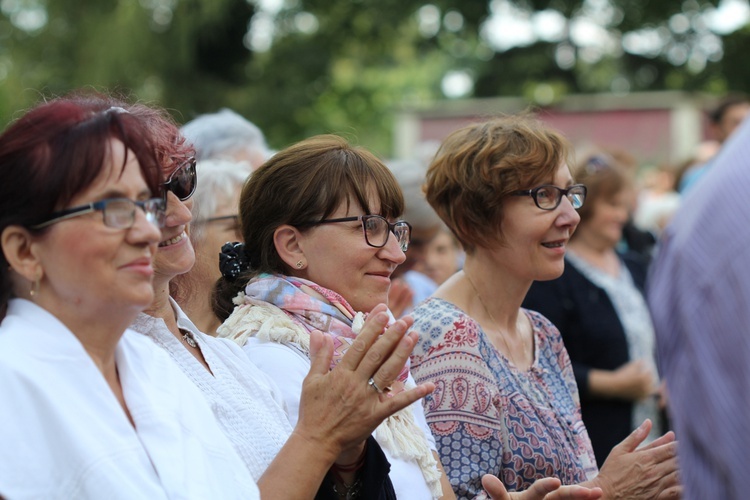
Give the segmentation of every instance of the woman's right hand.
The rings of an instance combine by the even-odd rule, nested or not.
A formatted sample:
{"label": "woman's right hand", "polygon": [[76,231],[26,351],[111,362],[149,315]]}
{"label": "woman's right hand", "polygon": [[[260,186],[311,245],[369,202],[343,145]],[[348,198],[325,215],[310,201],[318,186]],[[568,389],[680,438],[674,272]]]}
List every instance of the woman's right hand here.
{"label": "woman's right hand", "polygon": [[644,447],[637,449],[648,435],[651,428],[651,420],[647,420],[613,449],[602,466],[599,475],[586,486],[600,486],[604,492],[603,498],[608,499],[622,498],[653,499],[663,500],[680,498],[682,491],[678,476],[677,447],[674,432],[669,432]]}
{"label": "woman's right hand", "polygon": [[406,407],[434,390],[434,384],[426,383],[394,395],[378,392],[367,383],[372,378],[377,387],[386,388],[396,379],[406,363],[417,340],[417,333],[406,333],[414,321],[408,316],[396,321],[383,333],[389,318],[386,312],[387,308],[381,304],[370,313],[361,331],[339,363],[333,370],[329,370],[333,349],[333,339],[319,332],[311,332],[310,345],[311,370],[303,383],[298,422],[293,433],[315,443],[320,449],[322,459],[326,451],[331,462],[341,455],[350,453],[361,448],[361,444],[385,418]]}

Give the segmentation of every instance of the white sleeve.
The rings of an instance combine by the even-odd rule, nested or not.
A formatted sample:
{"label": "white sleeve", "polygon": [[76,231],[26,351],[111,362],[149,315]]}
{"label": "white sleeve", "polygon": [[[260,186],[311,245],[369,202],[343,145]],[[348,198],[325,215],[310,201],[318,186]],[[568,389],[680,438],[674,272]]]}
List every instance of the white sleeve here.
{"label": "white sleeve", "polygon": [[267,342],[261,341],[254,337],[250,337],[242,348],[252,362],[272,381],[279,390],[292,427],[296,426],[298,419],[302,384],[310,369],[311,362],[303,353],[291,347],[273,342]]}

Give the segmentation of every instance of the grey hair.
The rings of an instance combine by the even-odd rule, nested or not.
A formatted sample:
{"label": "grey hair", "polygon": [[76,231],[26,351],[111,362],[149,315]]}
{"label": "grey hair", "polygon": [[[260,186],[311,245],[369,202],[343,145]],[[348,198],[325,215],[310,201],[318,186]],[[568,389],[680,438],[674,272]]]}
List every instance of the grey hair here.
{"label": "grey hair", "polygon": [[435,228],[441,224],[441,220],[426,200],[422,187],[425,181],[426,171],[426,166],[418,160],[404,159],[393,159],[385,162],[393,174],[402,190],[405,202],[405,209],[403,215],[403,219],[410,223],[417,230],[427,230]]}
{"label": "grey hair", "polygon": [[245,162],[235,162],[218,159],[198,161],[196,167],[198,179],[197,187],[193,197],[194,204],[192,209],[193,221],[191,225],[191,239],[194,245],[201,242],[205,226],[199,222],[214,216],[220,201],[231,198],[235,190],[243,185],[252,172],[251,166]]}
{"label": "grey hair", "polygon": [[[237,113],[224,107],[219,112],[200,115],[182,126],[181,131],[184,136],[196,149],[196,160],[220,158],[230,159],[234,154],[244,152],[258,152],[264,161],[271,157],[271,152],[266,142],[265,136],[257,126]],[[254,165],[255,169],[260,165]]]}

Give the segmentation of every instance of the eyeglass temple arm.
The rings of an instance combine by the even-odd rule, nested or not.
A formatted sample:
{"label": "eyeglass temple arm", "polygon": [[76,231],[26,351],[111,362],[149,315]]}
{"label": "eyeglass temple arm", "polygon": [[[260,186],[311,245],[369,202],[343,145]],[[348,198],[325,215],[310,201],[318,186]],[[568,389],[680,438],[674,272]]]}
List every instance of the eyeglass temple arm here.
{"label": "eyeglass temple arm", "polygon": [[49,226],[55,223],[81,215],[95,211],[94,204],[92,203],[87,206],[66,210],[59,212],[58,211],[59,215],[49,220],[37,225],[31,226],[31,229],[41,229]]}

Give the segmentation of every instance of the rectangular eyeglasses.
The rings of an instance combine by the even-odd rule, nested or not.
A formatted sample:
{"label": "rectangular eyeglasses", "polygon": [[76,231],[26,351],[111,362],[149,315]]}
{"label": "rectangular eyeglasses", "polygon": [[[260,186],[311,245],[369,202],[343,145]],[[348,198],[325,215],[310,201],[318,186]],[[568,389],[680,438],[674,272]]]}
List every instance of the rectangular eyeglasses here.
{"label": "rectangular eyeglasses", "polygon": [[136,208],[140,208],[145,214],[147,220],[161,229],[164,224],[166,205],[164,198],[153,198],[142,201],[134,201],[127,198],[111,198],[67,209],[53,212],[49,219],[30,227],[34,229],[41,229],[62,221],[73,218],[96,211],[102,211],[104,224],[109,227],[119,229],[127,229],[133,226],[135,220]]}
{"label": "rectangular eyeglasses", "polygon": [[379,215],[362,215],[358,216],[332,219],[326,219],[300,224],[300,226],[307,226],[332,223],[361,221],[366,243],[370,246],[376,248],[381,248],[385,246],[391,233],[393,233],[397,239],[399,246],[404,253],[408,250],[412,228],[408,222],[401,220],[391,223],[384,217]]}

